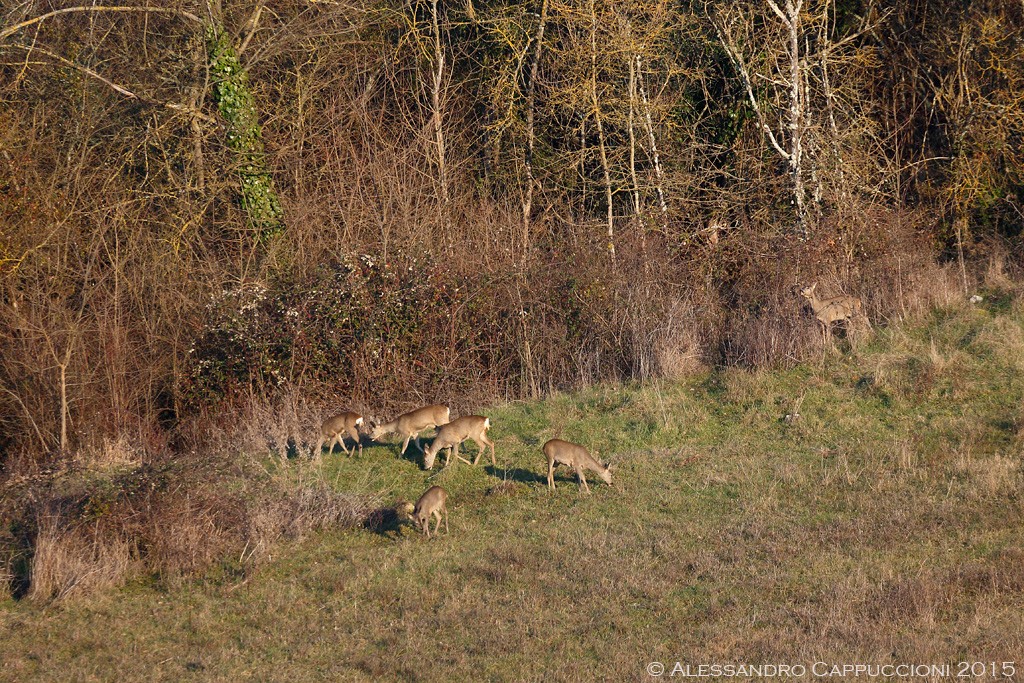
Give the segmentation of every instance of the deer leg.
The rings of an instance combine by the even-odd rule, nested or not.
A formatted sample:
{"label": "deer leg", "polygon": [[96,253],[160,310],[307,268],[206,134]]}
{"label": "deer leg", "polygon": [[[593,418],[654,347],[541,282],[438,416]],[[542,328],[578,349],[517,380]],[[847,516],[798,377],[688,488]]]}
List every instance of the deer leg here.
{"label": "deer leg", "polygon": [[496,461],[494,451],[494,443],[487,438],[486,434],[480,434],[480,441],[481,447],[476,457],[473,462],[473,466],[477,464],[480,458],[488,447],[490,447],[491,453],[492,465],[496,466]]}
{"label": "deer leg", "polygon": [[400,454],[403,455],[405,453],[409,443],[412,437],[412,435],[407,435],[404,442],[403,443],[402,448]]}
{"label": "deer leg", "polygon": [[455,458],[464,462],[469,465],[473,464],[468,460],[460,455],[458,449],[459,444],[457,442],[453,447],[453,453]]}
{"label": "deer leg", "polygon": [[424,450],[418,437],[419,432],[418,432],[413,435],[416,447],[422,452],[420,453],[424,453]]}
{"label": "deer leg", "polygon": [[577,466],[576,471],[580,484],[580,487],[584,490],[589,494],[590,490],[585,478],[582,468],[578,467]]}
{"label": "deer leg", "polygon": [[360,456],[362,449],[361,440],[361,436],[358,429],[352,429],[348,431],[350,438],[352,438],[354,443],[352,450],[354,451],[358,448]]}
{"label": "deer leg", "polygon": [[554,477],[554,468],[555,466],[553,461],[549,461],[548,477],[547,478],[548,482],[548,486],[551,490],[555,490]]}

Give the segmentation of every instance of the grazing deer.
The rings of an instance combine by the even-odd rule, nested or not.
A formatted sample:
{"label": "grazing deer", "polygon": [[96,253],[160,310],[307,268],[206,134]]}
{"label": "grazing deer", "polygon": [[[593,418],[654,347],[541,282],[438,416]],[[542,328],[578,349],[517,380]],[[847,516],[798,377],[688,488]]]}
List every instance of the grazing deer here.
{"label": "grazing deer", "polygon": [[430,405],[401,415],[391,422],[380,425],[374,425],[369,436],[372,440],[377,441],[384,433],[396,433],[405,437],[400,454],[404,455],[410,440],[414,440],[416,446],[423,453],[423,449],[419,439],[419,433],[429,428],[448,424],[450,417],[450,412],[448,407],[441,405]]}
{"label": "grazing deer", "polygon": [[[433,441],[424,452],[424,469],[432,469],[436,455],[445,448],[449,449],[444,465],[448,466],[453,457],[460,459],[469,464],[476,465],[484,452],[489,446],[491,453],[492,464],[496,466],[495,445],[487,436],[487,430],[491,427],[489,418],[477,415],[471,415],[458,418],[441,427]],[[480,449],[472,463],[458,455],[458,445],[470,438],[479,445]]]}
{"label": "grazing deer", "polygon": [[563,464],[573,468],[578,478],[580,488],[590,493],[584,474],[584,470],[591,470],[597,472],[598,476],[610,486],[612,486],[612,477],[610,465],[600,463],[582,446],[559,439],[551,439],[544,444],[543,451],[547,458],[548,464],[548,485],[551,490],[555,489],[554,476],[554,470],[557,465]]}
{"label": "grazing deer", "polygon": [[852,322],[855,316],[860,317],[864,315],[861,300],[856,297],[843,295],[826,299],[820,299],[815,295],[816,283],[801,290],[801,295],[809,301],[812,310],[820,325],[823,336],[823,344],[831,337],[831,325],[836,322]]}
{"label": "grazing deer", "polygon": [[431,486],[419,499],[415,505],[411,517],[413,523],[420,527],[426,536],[430,539],[430,525],[431,517],[436,517],[437,521],[434,532],[435,536],[438,532],[443,512],[446,532],[449,532],[446,502],[448,496],[446,491],[439,486]]}
{"label": "grazing deer", "polygon": [[332,453],[335,443],[340,444],[347,456],[351,454],[345,444],[344,439],[346,435],[354,440],[353,451],[358,448],[360,456],[362,451],[360,427],[364,425],[364,418],[359,414],[352,412],[343,412],[324,421],[321,427],[321,437],[317,447],[313,452],[314,455],[320,455],[324,444],[328,442],[328,453]]}

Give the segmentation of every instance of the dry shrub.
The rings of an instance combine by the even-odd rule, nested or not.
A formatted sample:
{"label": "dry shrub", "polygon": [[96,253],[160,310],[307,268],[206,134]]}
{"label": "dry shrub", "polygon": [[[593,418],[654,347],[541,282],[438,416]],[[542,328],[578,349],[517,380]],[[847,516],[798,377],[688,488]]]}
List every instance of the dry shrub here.
{"label": "dry shrub", "polygon": [[182,441],[196,450],[200,449],[230,457],[241,453],[258,454],[270,451],[282,458],[294,457],[317,443],[319,436],[319,427],[326,412],[314,406],[314,401],[296,387],[290,387],[267,396],[252,395],[223,402],[214,410],[207,411],[180,431]]}
{"label": "dry shrub", "polygon": [[963,286],[955,264],[939,264],[926,229],[937,220],[931,212],[923,210],[897,210],[871,204],[859,210],[843,213],[842,224],[837,216],[826,223],[821,238],[808,242],[800,258],[813,266],[814,272],[807,279],[821,281],[823,289],[832,296],[843,293],[860,297],[871,321],[882,322],[918,316],[938,306],[947,306],[964,300]]}
{"label": "dry shrub", "polygon": [[723,333],[723,359],[727,364],[755,368],[761,368],[793,364],[814,356],[821,349],[821,335],[817,333],[817,325],[797,313],[793,313],[794,306],[787,303],[768,311],[764,310],[736,315],[730,319]]}
{"label": "dry shrub", "polygon": [[670,302],[660,324],[654,330],[652,348],[657,376],[678,379],[700,372],[706,365],[712,340],[716,333],[716,322],[712,317],[714,308],[709,306],[702,311],[691,299],[678,299]]}
{"label": "dry shrub", "polygon": [[355,528],[366,523],[373,513],[379,509],[380,500],[373,496],[336,491],[322,483],[281,491],[256,502],[249,513],[247,543],[250,558],[260,557],[274,543],[283,538],[294,540],[303,538],[308,533],[330,528],[335,529]]}
{"label": "dry shrub", "polygon": [[81,527],[69,527],[60,518],[48,517],[41,522],[31,562],[30,588],[27,596],[34,600],[60,599],[76,591],[86,591],[117,586],[129,578],[135,562],[130,541],[115,535],[101,535]]}
{"label": "dry shrub", "polygon": [[140,524],[125,523],[136,538],[140,539],[144,554],[142,559],[147,570],[160,577],[172,579],[196,574],[220,561],[239,547],[246,512],[243,501],[222,491],[199,489],[186,495],[179,493],[162,497],[158,501],[141,507]]}
{"label": "dry shrub", "polygon": [[15,553],[9,543],[4,542],[0,542],[0,601],[6,600],[14,594],[15,583],[17,578],[14,567],[15,559]]}
{"label": "dry shrub", "polygon": [[1015,255],[1011,246],[1006,240],[992,238],[982,241],[977,250],[981,261],[980,267],[976,270],[980,271],[980,284],[986,289],[992,291],[1015,292],[1019,291],[1022,272],[1019,254]]}
{"label": "dry shrub", "polygon": [[140,448],[133,444],[127,435],[123,433],[115,436],[104,436],[98,446],[87,446],[76,453],[76,464],[82,468],[99,470],[103,471],[129,467],[136,467],[142,464],[143,456]]}
{"label": "dry shrub", "polygon": [[[194,461],[156,470],[144,467],[109,480],[78,482],[77,493],[61,493],[69,484],[34,491],[39,504],[22,511],[16,525],[29,531],[28,596],[37,600],[59,599],[71,594],[115,586],[143,572],[167,581],[196,575],[226,561],[250,566],[266,557],[275,542],[301,538],[308,533],[329,528],[350,528],[362,526],[380,502],[375,496],[337,492],[320,481],[309,485],[295,484],[286,475],[268,479],[231,466],[230,462],[216,465]],[[3,562],[7,589],[16,584],[14,542],[5,542]]]}
{"label": "dry shrub", "polygon": [[799,294],[799,288],[818,282],[819,296],[853,295],[860,298],[870,323],[859,321],[833,326],[833,339],[855,347],[870,336],[871,326],[914,316],[918,317],[937,306],[947,306],[965,301],[954,266],[936,264],[933,249],[920,228],[933,218],[927,212],[899,212],[879,207],[869,207],[841,225],[825,222],[805,243],[783,238],[776,242],[764,241],[765,228],[754,230],[732,267],[736,275],[722,299],[729,302],[721,333],[721,359],[724,363],[752,367],[770,367],[808,360],[821,353],[822,340],[819,327],[806,301]]}

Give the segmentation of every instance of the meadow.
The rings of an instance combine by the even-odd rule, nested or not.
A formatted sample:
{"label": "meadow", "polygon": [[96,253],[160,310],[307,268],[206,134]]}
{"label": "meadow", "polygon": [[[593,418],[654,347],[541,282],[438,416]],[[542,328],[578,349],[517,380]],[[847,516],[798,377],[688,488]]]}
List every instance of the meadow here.
{"label": "meadow", "polygon": [[[531,401],[479,408],[492,419],[499,466],[455,464],[445,471],[423,472],[414,446],[401,458],[396,443],[367,444],[359,458],[327,453],[318,461],[251,452],[238,455],[299,485],[312,482],[382,500],[382,507],[414,499],[432,483],[449,491],[450,533],[430,540],[381,509],[357,529],[329,529],[275,545],[258,567],[233,558],[198,576],[168,582],[155,576],[54,601],[8,600],[0,604],[0,678],[8,680],[518,680],[649,680],[648,663],[728,664],[901,663],[1015,662],[1018,679],[1024,675],[1024,471],[1021,464],[1024,385],[1024,309],[1015,299],[989,296],[982,305],[945,307],[914,323],[877,328],[863,341],[840,341],[817,361],[782,370],[709,369],[681,379],[605,385]],[[565,467],[556,471],[557,490],[549,492],[541,444],[554,436],[585,444],[615,466],[613,488],[590,476],[592,495],[583,495]]]}

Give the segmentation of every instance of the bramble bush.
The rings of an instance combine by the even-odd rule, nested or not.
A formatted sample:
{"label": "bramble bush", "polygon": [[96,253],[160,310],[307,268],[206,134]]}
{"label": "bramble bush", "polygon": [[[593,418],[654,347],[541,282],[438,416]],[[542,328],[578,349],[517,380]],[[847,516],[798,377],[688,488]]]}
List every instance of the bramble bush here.
{"label": "bramble bush", "polygon": [[207,305],[207,319],[189,351],[190,368],[183,394],[191,403],[210,404],[243,392],[268,393],[285,386],[351,395],[354,391],[404,366],[424,368],[423,359],[437,354],[449,339],[456,340],[448,351],[461,354],[475,339],[475,319],[482,309],[465,300],[466,288],[453,276],[417,258],[387,263],[370,254],[317,267],[309,276],[282,276],[270,284],[250,283],[220,291]]}

